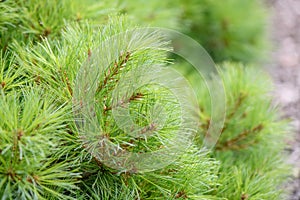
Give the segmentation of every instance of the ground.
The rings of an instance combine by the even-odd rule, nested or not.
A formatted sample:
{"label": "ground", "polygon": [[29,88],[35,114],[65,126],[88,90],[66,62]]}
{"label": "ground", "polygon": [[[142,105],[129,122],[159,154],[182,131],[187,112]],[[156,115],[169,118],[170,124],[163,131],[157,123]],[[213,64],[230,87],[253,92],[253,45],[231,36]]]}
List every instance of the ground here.
{"label": "ground", "polygon": [[272,13],[270,20],[270,31],[273,43],[272,54],[270,63],[267,65],[267,69],[274,81],[275,88],[274,89],[274,102],[280,106],[283,113],[283,117],[286,117],[290,119],[293,133],[293,137],[287,143],[287,151],[289,152],[289,156],[286,161],[291,164],[293,169],[293,174],[292,179],[286,186],[289,191],[289,200],[300,200],[300,0],[269,0],[267,3]]}

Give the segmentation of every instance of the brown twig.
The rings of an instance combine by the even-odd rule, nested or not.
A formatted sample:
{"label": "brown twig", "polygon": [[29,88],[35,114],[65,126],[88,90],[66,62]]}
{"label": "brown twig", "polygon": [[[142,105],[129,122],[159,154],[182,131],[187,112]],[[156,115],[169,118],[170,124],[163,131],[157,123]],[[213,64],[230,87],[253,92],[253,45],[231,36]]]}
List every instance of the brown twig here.
{"label": "brown twig", "polygon": [[[124,105],[125,103],[129,103],[131,101],[141,99],[144,95],[141,93],[138,93],[134,94],[128,99],[124,101],[122,101],[117,105],[115,107]],[[112,106],[108,106],[104,105],[104,112],[106,112],[110,110],[112,110]]]}
{"label": "brown twig", "polygon": [[107,71],[103,81],[101,84],[100,83],[97,89],[97,92],[101,91],[107,84],[110,79],[111,81],[113,77],[118,74],[121,69],[125,67],[130,57],[130,52],[126,52],[126,53],[125,57],[122,53],[118,60],[120,62],[115,61],[112,68]]}
{"label": "brown twig", "polygon": [[235,115],[239,108],[242,104],[246,97],[246,94],[242,93],[240,93],[238,98],[236,102],[235,103],[234,108],[233,106],[233,111],[230,113],[228,115],[226,119],[226,121],[227,121],[231,120],[234,115]]}
{"label": "brown twig", "polygon": [[249,130],[245,130],[241,133],[239,134],[235,137],[234,138],[227,141],[222,144],[217,145],[216,150],[222,150],[233,149],[237,149],[237,147],[238,147],[242,148],[247,146],[243,145],[236,145],[236,143],[244,139],[250,135],[250,134],[255,133],[260,131],[264,128],[262,124],[260,124],[255,127]]}
{"label": "brown twig", "polygon": [[67,76],[67,74],[65,70],[64,73],[65,79],[67,86],[67,88],[71,96],[73,96],[73,93],[69,79]]}
{"label": "brown twig", "polygon": [[[235,115],[242,104],[246,97],[246,95],[242,93],[240,93],[238,98],[237,101],[236,101],[234,106],[232,112],[230,112],[227,116],[225,120],[226,120],[224,124],[224,128],[223,126],[221,133],[223,133],[227,128],[228,121],[230,121],[234,115]],[[206,123],[202,124],[201,126],[204,130],[208,130],[211,122],[210,123],[210,119],[208,119],[207,118]]]}
{"label": "brown twig", "polygon": [[248,195],[244,193],[243,193],[241,197],[241,200],[247,200],[248,199]]}
{"label": "brown twig", "polygon": [[90,60],[92,53],[90,47],[88,50],[88,60]]}
{"label": "brown twig", "polygon": [[6,86],[6,82],[2,81],[1,83],[1,87],[4,88]]}
{"label": "brown twig", "polygon": [[186,195],[185,191],[181,191],[179,192],[175,195],[175,199],[181,198],[186,199],[188,198],[187,193]]}
{"label": "brown twig", "polygon": [[140,134],[144,134],[150,131],[152,132],[156,130],[157,130],[157,124],[153,123],[150,124],[150,125],[143,128],[140,132]]}

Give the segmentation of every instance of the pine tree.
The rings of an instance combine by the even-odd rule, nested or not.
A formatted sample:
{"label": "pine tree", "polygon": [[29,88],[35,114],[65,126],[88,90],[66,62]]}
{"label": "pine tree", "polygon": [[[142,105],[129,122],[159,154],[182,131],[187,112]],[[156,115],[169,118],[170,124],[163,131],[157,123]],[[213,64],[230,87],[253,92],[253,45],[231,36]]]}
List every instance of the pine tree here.
{"label": "pine tree", "polygon": [[[199,41],[224,40],[222,30],[218,30],[215,35],[192,26],[204,26],[211,21],[223,21],[219,16],[230,11],[233,21],[239,13],[234,5],[239,5],[238,0],[230,0],[224,9],[215,1],[191,2],[187,4],[180,0],[169,2],[152,1],[144,11],[140,9],[142,1],[124,3],[105,1],[101,3],[91,0],[84,4],[80,1],[12,1],[1,2],[0,33],[1,40],[0,75],[0,199],[238,199],[282,199],[284,193],[280,188],[288,173],[282,158],[285,138],[288,131],[288,124],[280,119],[279,112],[272,104],[272,99],[269,94],[271,81],[256,67],[230,62],[219,63],[217,68],[225,90],[227,111],[219,140],[212,150],[203,145],[211,123],[212,105],[207,83],[185,62],[169,55],[172,45],[161,32],[138,28],[148,24],[172,27],[184,23],[188,25],[180,29],[193,35],[203,35]],[[248,50],[240,51],[244,46],[215,49],[209,45],[204,45],[218,60],[231,59],[246,62],[257,59],[256,55],[251,57]],[[247,30],[240,26],[241,33],[232,33],[232,42],[245,33],[243,40],[248,41]],[[178,78],[170,69],[182,72],[188,81]],[[191,86],[195,92],[198,102],[192,105],[193,95],[188,92]],[[209,15],[195,15],[200,7]],[[260,52],[260,45],[250,42],[250,46]],[[213,78],[209,84],[218,87],[219,82]],[[263,24],[249,20],[256,26],[263,30]],[[165,12],[163,8],[171,5],[172,12]],[[255,39],[265,37],[259,30]],[[117,15],[126,12],[128,16]],[[261,9],[257,4],[248,3]],[[150,155],[148,159],[140,155]]]}

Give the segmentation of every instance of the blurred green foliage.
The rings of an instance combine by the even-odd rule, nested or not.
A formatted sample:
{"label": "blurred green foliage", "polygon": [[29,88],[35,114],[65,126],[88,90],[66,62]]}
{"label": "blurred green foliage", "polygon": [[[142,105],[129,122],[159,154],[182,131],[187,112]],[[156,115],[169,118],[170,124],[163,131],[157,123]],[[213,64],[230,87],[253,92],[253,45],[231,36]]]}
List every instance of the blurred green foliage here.
{"label": "blurred green foliage", "polygon": [[134,20],[143,25],[160,26],[175,29],[187,34],[199,42],[210,54],[217,63],[225,60],[240,61],[245,63],[258,62],[266,58],[269,45],[269,41],[267,35],[268,15],[268,11],[264,6],[262,2],[258,0],[226,0],[222,1],[216,0],[174,0],[158,1],[160,0],[148,1],[141,0],[133,1],[128,0],[121,3],[122,11],[128,14]]}
{"label": "blurred green foliage", "polygon": [[85,19],[89,19],[91,23],[99,25],[107,20],[107,15],[119,13],[127,14],[132,21],[144,26],[157,26],[175,29],[185,33],[198,41],[210,54],[216,62],[227,60],[240,61],[245,63],[261,61],[267,54],[268,47],[267,26],[268,22],[267,19],[268,13],[266,9],[259,0],[227,0],[223,1],[213,0],[168,0],[164,1],[156,0],[149,1],[143,0],[107,1],[109,0],[101,1],[89,0],[84,2],[67,0],[61,1],[36,1],[32,0],[28,1],[19,0],[17,1],[6,1],[0,4],[1,10],[0,26],[1,49],[6,48],[10,38],[18,38],[24,40],[31,38],[38,40],[42,37],[55,37],[63,28],[66,21],[81,21]]}

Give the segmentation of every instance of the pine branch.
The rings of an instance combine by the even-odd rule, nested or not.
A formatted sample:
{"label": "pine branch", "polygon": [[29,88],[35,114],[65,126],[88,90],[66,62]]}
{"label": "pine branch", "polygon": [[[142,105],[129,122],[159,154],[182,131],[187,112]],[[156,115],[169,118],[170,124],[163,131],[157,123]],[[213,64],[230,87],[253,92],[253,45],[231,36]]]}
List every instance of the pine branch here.
{"label": "pine branch", "polygon": [[119,74],[119,73],[126,65],[130,57],[130,52],[126,52],[126,54],[121,54],[119,58],[115,61],[112,68],[108,68],[107,72],[105,74],[104,79],[99,85],[96,92],[97,93],[105,88],[108,82],[110,81],[114,81],[116,82],[118,80],[113,80],[113,77]]}
{"label": "pine branch", "polygon": [[[143,94],[138,92],[139,93],[133,94],[132,94],[130,98],[126,100],[120,102],[119,104],[115,105],[115,107],[123,106],[123,105],[132,101],[142,99],[144,95]],[[104,105],[104,112],[106,112],[112,110],[112,106],[108,106]]]}
{"label": "pine branch", "polygon": [[255,134],[261,131],[264,127],[261,123],[253,128],[248,130],[245,130],[237,135],[236,137],[226,141],[227,142],[222,143],[217,145],[216,150],[222,150],[239,149],[245,148],[249,146],[251,143],[252,145],[254,141],[247,144],[237,144],[238,142],[243,140],[247,138],[251,135]]}
{"label": "pine branch", "polygon": [[240,92],[238,97],[237,100],[236,100],[232,110],[231,113],[228,114],[226,118],[226,120],[227,122],[231,120],[233,116],[237,113],[242,104],[246,98],[248,96],[244,93],[242,93]]}

